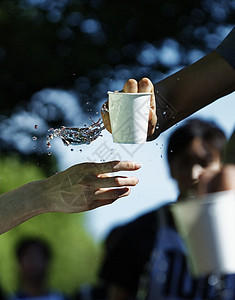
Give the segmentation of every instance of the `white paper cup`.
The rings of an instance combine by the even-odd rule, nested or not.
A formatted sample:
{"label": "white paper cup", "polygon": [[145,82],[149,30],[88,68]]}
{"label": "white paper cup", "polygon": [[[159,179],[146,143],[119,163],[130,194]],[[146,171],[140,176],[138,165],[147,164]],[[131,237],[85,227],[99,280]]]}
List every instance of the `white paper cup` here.
{"label": "white paper cup", "polygon": [[132,93],[112,92],[108,92],[109,100],[109,113],[111,125],[113,141],[116,143],[133,144],[141,143],[145,143],[147,138],[148,121],[149,117],[150,103],[150,98],[153,93]]}
{"label": "white paper cup", "polygon": [[226,191],[211,194],[194,200],[190,200],[172,205],[172,210],[176,223],[177,228],[185,244],[188,251],[188,259],[192,274],[197,276],[215,273],[227,273],[225,274],[235,273],[235,191]]}

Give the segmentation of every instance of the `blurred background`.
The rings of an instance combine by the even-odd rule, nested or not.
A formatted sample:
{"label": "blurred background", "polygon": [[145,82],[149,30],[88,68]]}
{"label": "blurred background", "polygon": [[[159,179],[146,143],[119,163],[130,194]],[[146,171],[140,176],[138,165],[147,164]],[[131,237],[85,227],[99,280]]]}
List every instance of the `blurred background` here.
{"label": "blurred background", "polygon": [[[97,278],[96,274],[102,259],[102,245],[105,237],[113,226],[129,220],[167,201],[174,201],[176,197],[176,188],[169,176],[165,158],[166,140],[172,128],[163,134],[155,141],[142,145],[118,145],[113,143],[111,135],[106,132],[90,145],[65,147],[60,140],[52,140],[52,147],[49,152],[46,146],[46,138],[49,128],[56,128],[62,126],[82,126],[91,124],[90,116],[95,121],[99,120],[101,104],[107,99],[107,90],[120,90],[127,79],[149,77],[154,83],[199,59],[217,46],[229,32],[235,23],[235,0],[132,0],[126,1],[100,0],[13,0],[13,1],[0,1],[0,166],[0,194],[30,181],[45,178],[74,164],[89,161],[101,162],[115,159],[134,160],[141,162],[143,166],[135,175],[141,180],[127,199],[120,200],[112,205],[82,214],[67,215],[52,213],[39,216],[0,236],[0,284],[6,293],[14,291],[17,287],[17,270],[14,252],[15,244],[24,236],[33,236],[45,238],[51,245],[54,254],[49,278],[50,286],[61,289],[64,293],[71,293],[85,283],[96,284]],[[229,138],[235,125],[234,117],[235,95],[232,94],[194,114],[200,117],[216,121],[224,130]]]}

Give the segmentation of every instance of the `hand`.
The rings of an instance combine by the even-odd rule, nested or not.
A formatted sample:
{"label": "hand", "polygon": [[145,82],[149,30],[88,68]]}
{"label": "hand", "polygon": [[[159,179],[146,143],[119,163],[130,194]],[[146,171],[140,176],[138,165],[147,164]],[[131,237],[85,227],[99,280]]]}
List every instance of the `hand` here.
{"label": "hand", "polygon": [[[151,136],[154,132],[157,123],[156,106],[155,101],[154,88],[152,82],[147,78],[142,78],[138,83],[135,79],[131,79],[127,80],[123,88],[122,92],[130,93],[145,92],[151,92],[152,94],[150,102],[150,111],[149,115],[148,132],[148,136]],[[108,111],[104,108],[107,107],[108,109],[108,101],[102,105],[101,114],[103,121],[104,125],[109,132],[112,133],[109,115]]]}
{"label": "hand", "polygon": [[199,183],[198,190],[199,195],[203,195],[204,194],[217,192],[230,190],[234,190],[235,192],[235,165],[229,164],[227,164],[222,167],[220,171],[207,171],[202,174],[199,179]]}
{"label": "hand", "polygon": [[46,179],[42,184],[45,198],[50,211],[65,212],[78,212],[90,210],[104,205],[113,203],[117,199],[129,195],[130,191],[130,186],[134,186],[138,183],[138,179],[134,177],[118,176],[111,176],[109,173],[121,171],[132,171],[137,170],[141,167],[139,163],[127,161],[110,161],[112,162],[100,163],[84,163],[75,165],[64,171]]}

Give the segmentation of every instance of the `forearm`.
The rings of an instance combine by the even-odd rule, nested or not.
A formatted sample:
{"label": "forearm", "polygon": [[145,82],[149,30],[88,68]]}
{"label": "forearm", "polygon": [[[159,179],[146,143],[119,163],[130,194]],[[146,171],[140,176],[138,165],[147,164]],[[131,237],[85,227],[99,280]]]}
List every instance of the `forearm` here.
{"label": "forearm", "polygon": [[25,221],[39,214],[43,213],[47,211],[45,199],[43,196],[43,190],[42,181],[37,181],[35,182],[29,183],[14,190],[8,192],[4,194],[0,195],[0,234],[1,234],[11,229]]}
{"label": "forearm", "polygon": [[155,91],[157,107],[157,111],[159,128],[151,139],[155,138],[162,132],[191,114],[225,95],[229,94],[235,90],[235,69],[225,60],[219,55],[213,51],[202,59],[191,65],[155,84]]}

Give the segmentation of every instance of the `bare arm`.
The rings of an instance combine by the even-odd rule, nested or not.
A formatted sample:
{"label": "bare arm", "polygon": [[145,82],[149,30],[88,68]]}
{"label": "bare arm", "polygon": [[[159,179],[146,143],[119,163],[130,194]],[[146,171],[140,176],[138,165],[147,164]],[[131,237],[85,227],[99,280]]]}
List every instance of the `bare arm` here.
{"label": "bare arm", "polygon": [[39,214],[47,211],[47,207],[41,198],[41,196],[43,193],[43,188],[41,182],[37,181],[38,182],[32,182],[4,194],[0,195],[0,234],[7,231],[30,218]]}
{"label": "bare arm", "polygon": [[[151,108],[149,117],[148,140],[152,140],[158,137],[164,131],[178,122],[211,103],[216,100],[224,96],[229,94],[235,90],[235,27],[216,49],[195,63],[164,79],[154,84],[154,88],[150,80],[143,78],[138,82],[133,79],[128,79],[124,86],[123,91],[128,92],[154,91],[151,101]],[[102,117],[106,127],[111,133],[109,114],[103,110]],[[154,103],[156,99],[156,104]]]}
{"label": "bare arm", "polygon": [[0,195],[0,234],[9,230],[21,223],[39,214],[47,212],[62,212],[69,213],[87,211],[113,202],[117,199],[129,195],[130,191],[130,186],[134,186],[138,183],[138,179],[134,177],[119,176],[109,175],[108,173],[123,171],[132,171],[140,169],[140,164],[133,162],[126,162],[113,161],[105,163],[85,163],[76,165],[62,172],[41,181],[29,183],[7,193]]}
{"label": "bare arm", "polygon": [[157,125],[154,135],[148,138],[151,140],[157,137],[161,133],[176,123],[216,100],[234,91],[235,89],[235,69],[217,53],[213,51],[195,63],[164,79],[154,85],[157,107],[157,113],[159,129]]}

